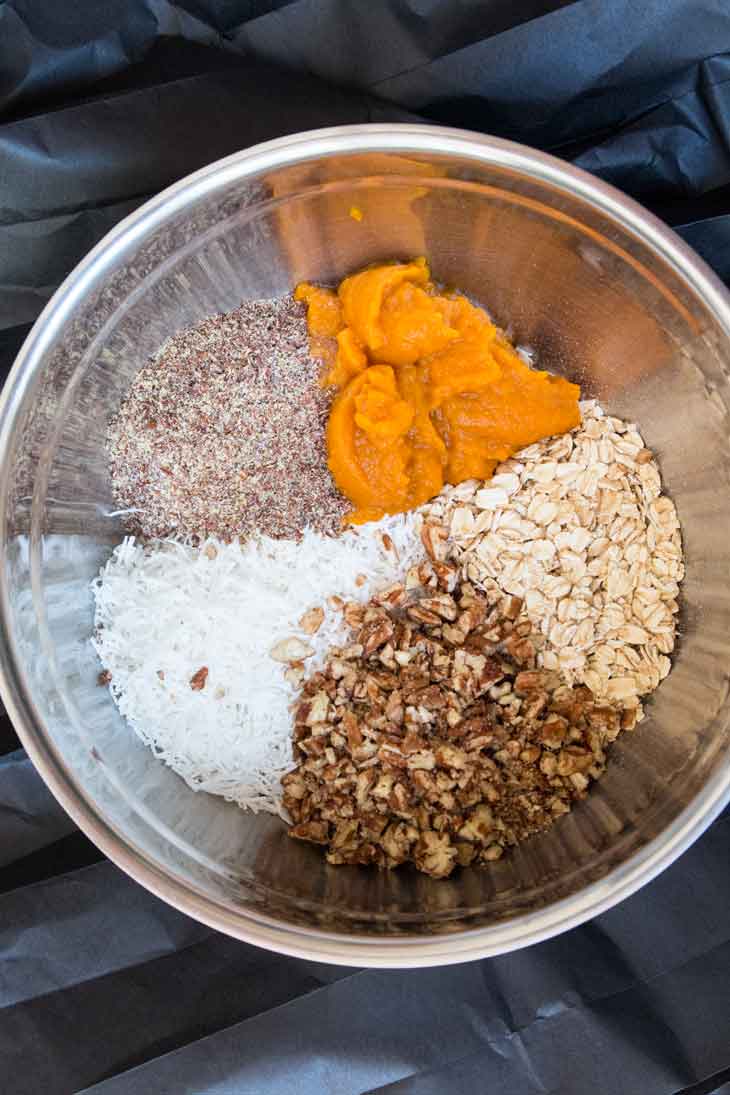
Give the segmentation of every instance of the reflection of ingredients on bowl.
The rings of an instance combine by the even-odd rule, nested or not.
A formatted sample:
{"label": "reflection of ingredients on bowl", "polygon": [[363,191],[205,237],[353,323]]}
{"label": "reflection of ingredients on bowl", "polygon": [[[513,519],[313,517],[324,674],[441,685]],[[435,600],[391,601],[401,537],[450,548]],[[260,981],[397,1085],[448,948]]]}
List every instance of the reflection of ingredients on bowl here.
{"label": "reflection of ingredients on bowl", "polygon": [[[608,415],[592,401],[578,405],[578,387],[528,365],[481,309],[458,293],[437,292],[424,259],[362,270],[333,290],[300,284],[295,300],[253,301],[173,337],[136,378],[108,435],[115,494],[135,535],[119,546],[96,582],[96,647],[114,700],[136,733],[192,787],[288,818],[292,836],[325,845],[329,862],[394,866],[408,861],[435,878],[458,866],[485,864],[565,814],[603,772],[613,741],[643,718],[642,702],[670,671],[683,566],[677,510],[662,492],[659,471],[636,426]],[[344,527],[345,494],[358,527]]]}
{"label": "reflection of ingredients on bowl", "polygon": [[294,295],[307,303],[313,350],[330,362],[326,381],[338,388],[327,430],[329,465],[337,485],[356,507],[350,519],[358,523],[416,507],[436,494],[446,482],[456,484],[468,478],[489,478],[497,464],[528,444],[573,428],[579,423],[578,387],[561,378],[530,368],[483,311],[458,293],[438,293],[424,259],[412,263],[376,266],[344,279],[337,292],[302,283]]}

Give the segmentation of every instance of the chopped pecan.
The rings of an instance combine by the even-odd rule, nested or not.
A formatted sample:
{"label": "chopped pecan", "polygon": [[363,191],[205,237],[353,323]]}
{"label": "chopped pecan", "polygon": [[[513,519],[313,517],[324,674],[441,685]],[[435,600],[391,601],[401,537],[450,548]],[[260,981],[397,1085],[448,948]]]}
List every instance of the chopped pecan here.
{"label": "chopped pecan", "polygon": [[348,746],[351,751],[362,745],[363,741],[363,737],[358,718],[352,711],[347,710],[342,714],[341,724],[342,728],[346,735]]}
{"label": "chopped pecan", "polygon": [[594,757],[590,750],[584,749],[577,746],[568,746],[560,750],[557,759],[557,774],[560,776],[569,776],[578,772],[585,772],[594,764]]}
{"label": "chopped pecan", "polygon": [[538,691],[528,693],[522,705],[521,712],[522,718],[526,720],[532,720],[538,718],[546,710],[549,698],[547,692]]}
{"label": "chopped pecan", "polygon": [[420,752],[426,748],[426,739],[414,729],[410,728],[400,742],[400,747],[402,752],[406,756]]}
{"label": "chopped pecan", "polygon": [[539,736],[542,744],[552,749],[559,749],[566,739],[568,731],[568,724],[565,718],[556,714],[550,714],[540,728]]}
{"label": "chopped pecan", "polygon": [[390,824],[383,834],[381,840],[382,847],[390,861],[390,865],[400,864],[409,858],[411,848],[418,838],[418,831],[415,827],[404,822],[395,822]]}
{"label": "chopped pecan", "polygon": [[421,532],[421,540],[426,551],[430,559],[435,562],[444,562],[447,555],[447,547],[448,535],[447,531],[443,526],[430,522],[425,522],[422,527]]}
{"label": "chopped pecan", "polygon": [[534,645],[529,638],[522,637],[515,632],[512,632],[505,641],[505,649],[518,665],[525,666],[531,666],[535,664],[536,650]]}
{"label": "chopped pecan", "polygon": [[418,603],[420,608],[434,614],[438,619],[453,622],[457,619],[459,612],[457,605],[453,598],[447,594],[444,593],[433,596],[422,597]]}
{"label": "chopped pecan", "polygon": [[472,843],[485,844],[491,839],[495,828],[494,816],[491,808],[484,803],[474,808],[466,821],[458,831],[459,837]]}
{"label": "chopped pecan", "polygon": [[420,833],[415,848],[415,862],[419,869],[425,873],[435,878],[447,877],[452,871],[456,861],[457,852],[448,834],[426,829]]}
{"label": "chopped pecan", "polygon": [[433,561],[432,568],[437,580],[438,587],[445,592],[451,593],[455,590],[458,579],[458,568],[450,564]]}
{"label": "chopped pecan", "polygon": [[371,788],[377,779],[377,775],[373,768],[359,772],[356,778],[355,793],[355,798],[357,806],[362,809],[369,797]]}
{"label": "chopped pecan", "polygon": [[[329,699],[326,692],[320,690],[312,698],[308,705],[308,709],[305,720],[308,726],[312,726],[317,723],[321,723],[326,720],[330,707]],[[301,712],[297,711],[297,722]]]}
{"label": "chopped pecan", "polygon": [[320,844],[327,844],[329,839],[329,824],[325,822],[313,820],[311,821],[303,822],[290,828],[289,835],[297,839]]}
{"label": "chopped pecan", "polygon": [[396,607],[402,605],[406,599],[406,593],[404,585],[400,583],[394,583],[382,589],[374,595],[373,602],[378,605],[385,607]]}
{"label": "chopped pecan", "polygon": [[389,808],[399,815],[410,812],[410,799],[405,785],[401,782],[396,782],[393,787],[389,799]]}
{"label": "chopped pecan", "polygon": [[420,770],[429,771],[435,767],[436,761],[434,754],[427,750],[421,750],[410,755],[407,759],[407,766],[412,771]]}
{"label": "chopped pecan", "polygon": [[194,691],[200,691],[204,689],[209,673],[208,667],[202,666],[190,679],[190,688]]}
{"label": "chopped pecan", "polygon": [[466,634],[478,627],[484,622],[484,618],[486,614],[486,608],[475,602],[470,604],[468,608],[463,609],[457,619],[457,625],[458,629]]}
{"label": "chopped pecan", "polygon": [[400,689],[393,689],[388,696],[385,707],[384,712],[386,719],[391,723],[397,726],[401,726],[404,718],[404,708]]}
{"label": "chopped pecan", "polygon": [[407,759],[399,745],[388,742],[381,744],[376,755],[383,765],[391,767],[404,768],[407,766]]}
{"label": "chopped pecan", "polygon": [[501,607],[502,615],[510,620],[516,620],[519,616],[523,606],[523,599],[519,597],[510,595],[504,598]]}
{"label": "chopped pecan", "polygon": [[594,706],[587,712],[586,718],[589,726],[595,729],[602,730],[609,736],[613,733],[615,735],[621,727],[622,713],[606,705]]}
{"label": "chopped pecan", "polygon": [[428,710],[439,710],[447,706],[447,698],[441,688],[433,684],[421,689],[410,692],[408,696],[409,701]]}
{"label": "chopped pecan", "polygon": [[436,762],[441,767],[453,769],[462,769],[466,768],[468,761],[466,753],[461,749],[449,743],[443,743],[437,747],[434,754]]}
{"label": "chopped pecan", "polygon": [[638,713],[638,709],[635,705],[634,707],[628,707],[623,709],[620,716],[620,730],[633,730],[637,723]]}
{"label": "chopped pecan", "polygon": [[357,641],[362,647],[362,656],[366,658],[388,642],[394,634],[394,626],[388,618],[376,618],[363,624],[359,632]]}
{"label": "chopped pecan", "polygon": [[424,607],[423,602],[418,602],[408,606],[406,609],[407,616],[416,623],[428,626],[439,626],[442,622],[441,617],[435,612],[430,610],[426,607]]}
{"label": "chopped pecan", "polygon": [[[606,746],[633,717],[610,703],[597,704],[588,688],[567,685],[556,671],[534,668],[540,634],[534,634],[518,598],[506,598],[494,588],[481,592],[462,576],[458,582],[444,560],[433,559],[365,605],[344,606],[357,632],[348,646],[332,651],[323,668],[305,679],[293,714],[296,769],[282,780],[283,802],[293,821],[292,835],[326,844],[328,863],[374,864],[388,868],[409,861],[433,877],[446,877],[456,865],[488,864],[502,855],[504,848],[553,823],[604,769]],[[302,660],[289,665],[302,674]]]}
{"label": "chopped pecan", "polygon": [[291,801],[299,802],[305,797],[306,791],[306,783],[303,775],[300,770],[296,769],[289,772],[283,777],[281,781],[284,794],[284,804],[286,808],[291,810]]}
{"label": "chopped pecan", "polygon": [[442,630],[442,634],[444,639],[455,647],[459,647],[463,645],[467,636],[467,632],[459,627],[455,627],[445,624]]}
{"label": "chopped pecan", "polygon": [[530,692],[537,691],[550,691],[550,685],[554,676],[549,672],[544,670],[525,670],[518,673],[514,681],[514,690],[517,695],[526,695]]}

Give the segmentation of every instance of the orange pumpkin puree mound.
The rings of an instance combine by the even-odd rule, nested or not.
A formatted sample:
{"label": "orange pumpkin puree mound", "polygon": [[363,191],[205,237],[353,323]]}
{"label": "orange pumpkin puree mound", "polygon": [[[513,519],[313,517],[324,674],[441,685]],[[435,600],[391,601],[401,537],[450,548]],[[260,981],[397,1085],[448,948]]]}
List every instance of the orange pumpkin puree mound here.
{"label": "orange pumpkin puree mound", "polygon": [[328,464],[337,485],[354,506],[348,520],[356,524],[414,508],[437,494],[446,482],[490,478],[497,464],[531,443],[569,430],[580,424],[579,387],[562,378],[529,368],[484,311],[459,294],[437,292],[424,258],[407,264],[395,263],[368,268],[343,280],[337,291],[302,283],[295,290],[295,299],[305,302],[312,351],[326,362],[324,382],[337,388],[327,427]]}

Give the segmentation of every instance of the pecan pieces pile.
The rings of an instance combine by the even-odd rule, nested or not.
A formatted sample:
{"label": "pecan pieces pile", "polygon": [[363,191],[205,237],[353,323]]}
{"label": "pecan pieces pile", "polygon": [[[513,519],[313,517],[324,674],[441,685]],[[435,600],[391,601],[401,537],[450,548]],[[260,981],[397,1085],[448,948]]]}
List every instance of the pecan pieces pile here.
{"label": "pecan pieces pile", "polygon": [[505,848],[554,823],[605,769],[605,747],[632,724],[633,715],[607,703],[597,703],[587,686],[567,686],[558,673],[536,668],[536,639],[519,597],[478,591],[452,567],[431,555],[432,562],[422,564],[402,585],[390,586],[367,605],[345,605],[345,617],[353,629],[351,645],[332,650],[323,669],[306,679],[296,706],[294,731],[296,767],[283,778],[284,804],[293,821],[290,836],[327,846],[327,860],[333,864],[374,864],[387,869],[412,861],[418,869],[435,878],[447,877],[457,865],[482,864],[499,858]]}

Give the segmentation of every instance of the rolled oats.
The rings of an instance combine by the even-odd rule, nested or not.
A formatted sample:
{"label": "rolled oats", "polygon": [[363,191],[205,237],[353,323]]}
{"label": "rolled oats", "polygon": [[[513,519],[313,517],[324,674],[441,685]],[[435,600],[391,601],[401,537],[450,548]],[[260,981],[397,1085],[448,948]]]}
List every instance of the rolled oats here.
{"label": "rolled oats", "polygon": [[537,655],[539,665],[561,670],[572,684],[586,684],[599,699],[610,698],[641,718],[639,697],[653,690],[669,670],[676,632],[677,596],[684,573],[680,527],[673,501],[661,492],[661,479],[653,453],[646,447],[635,425],[605,415],[594,401],[581,403],[582,425],[567,435],[533,444],[497,468],[495,476],[486,484],[474,482],[446,488],[434,503],[424,507],[427,522],[444,523],[449,534],[447,556],[462,565],[471,581],[481,588],[494,581],[506,592],[525,598],[525,614],[544,641]]}

